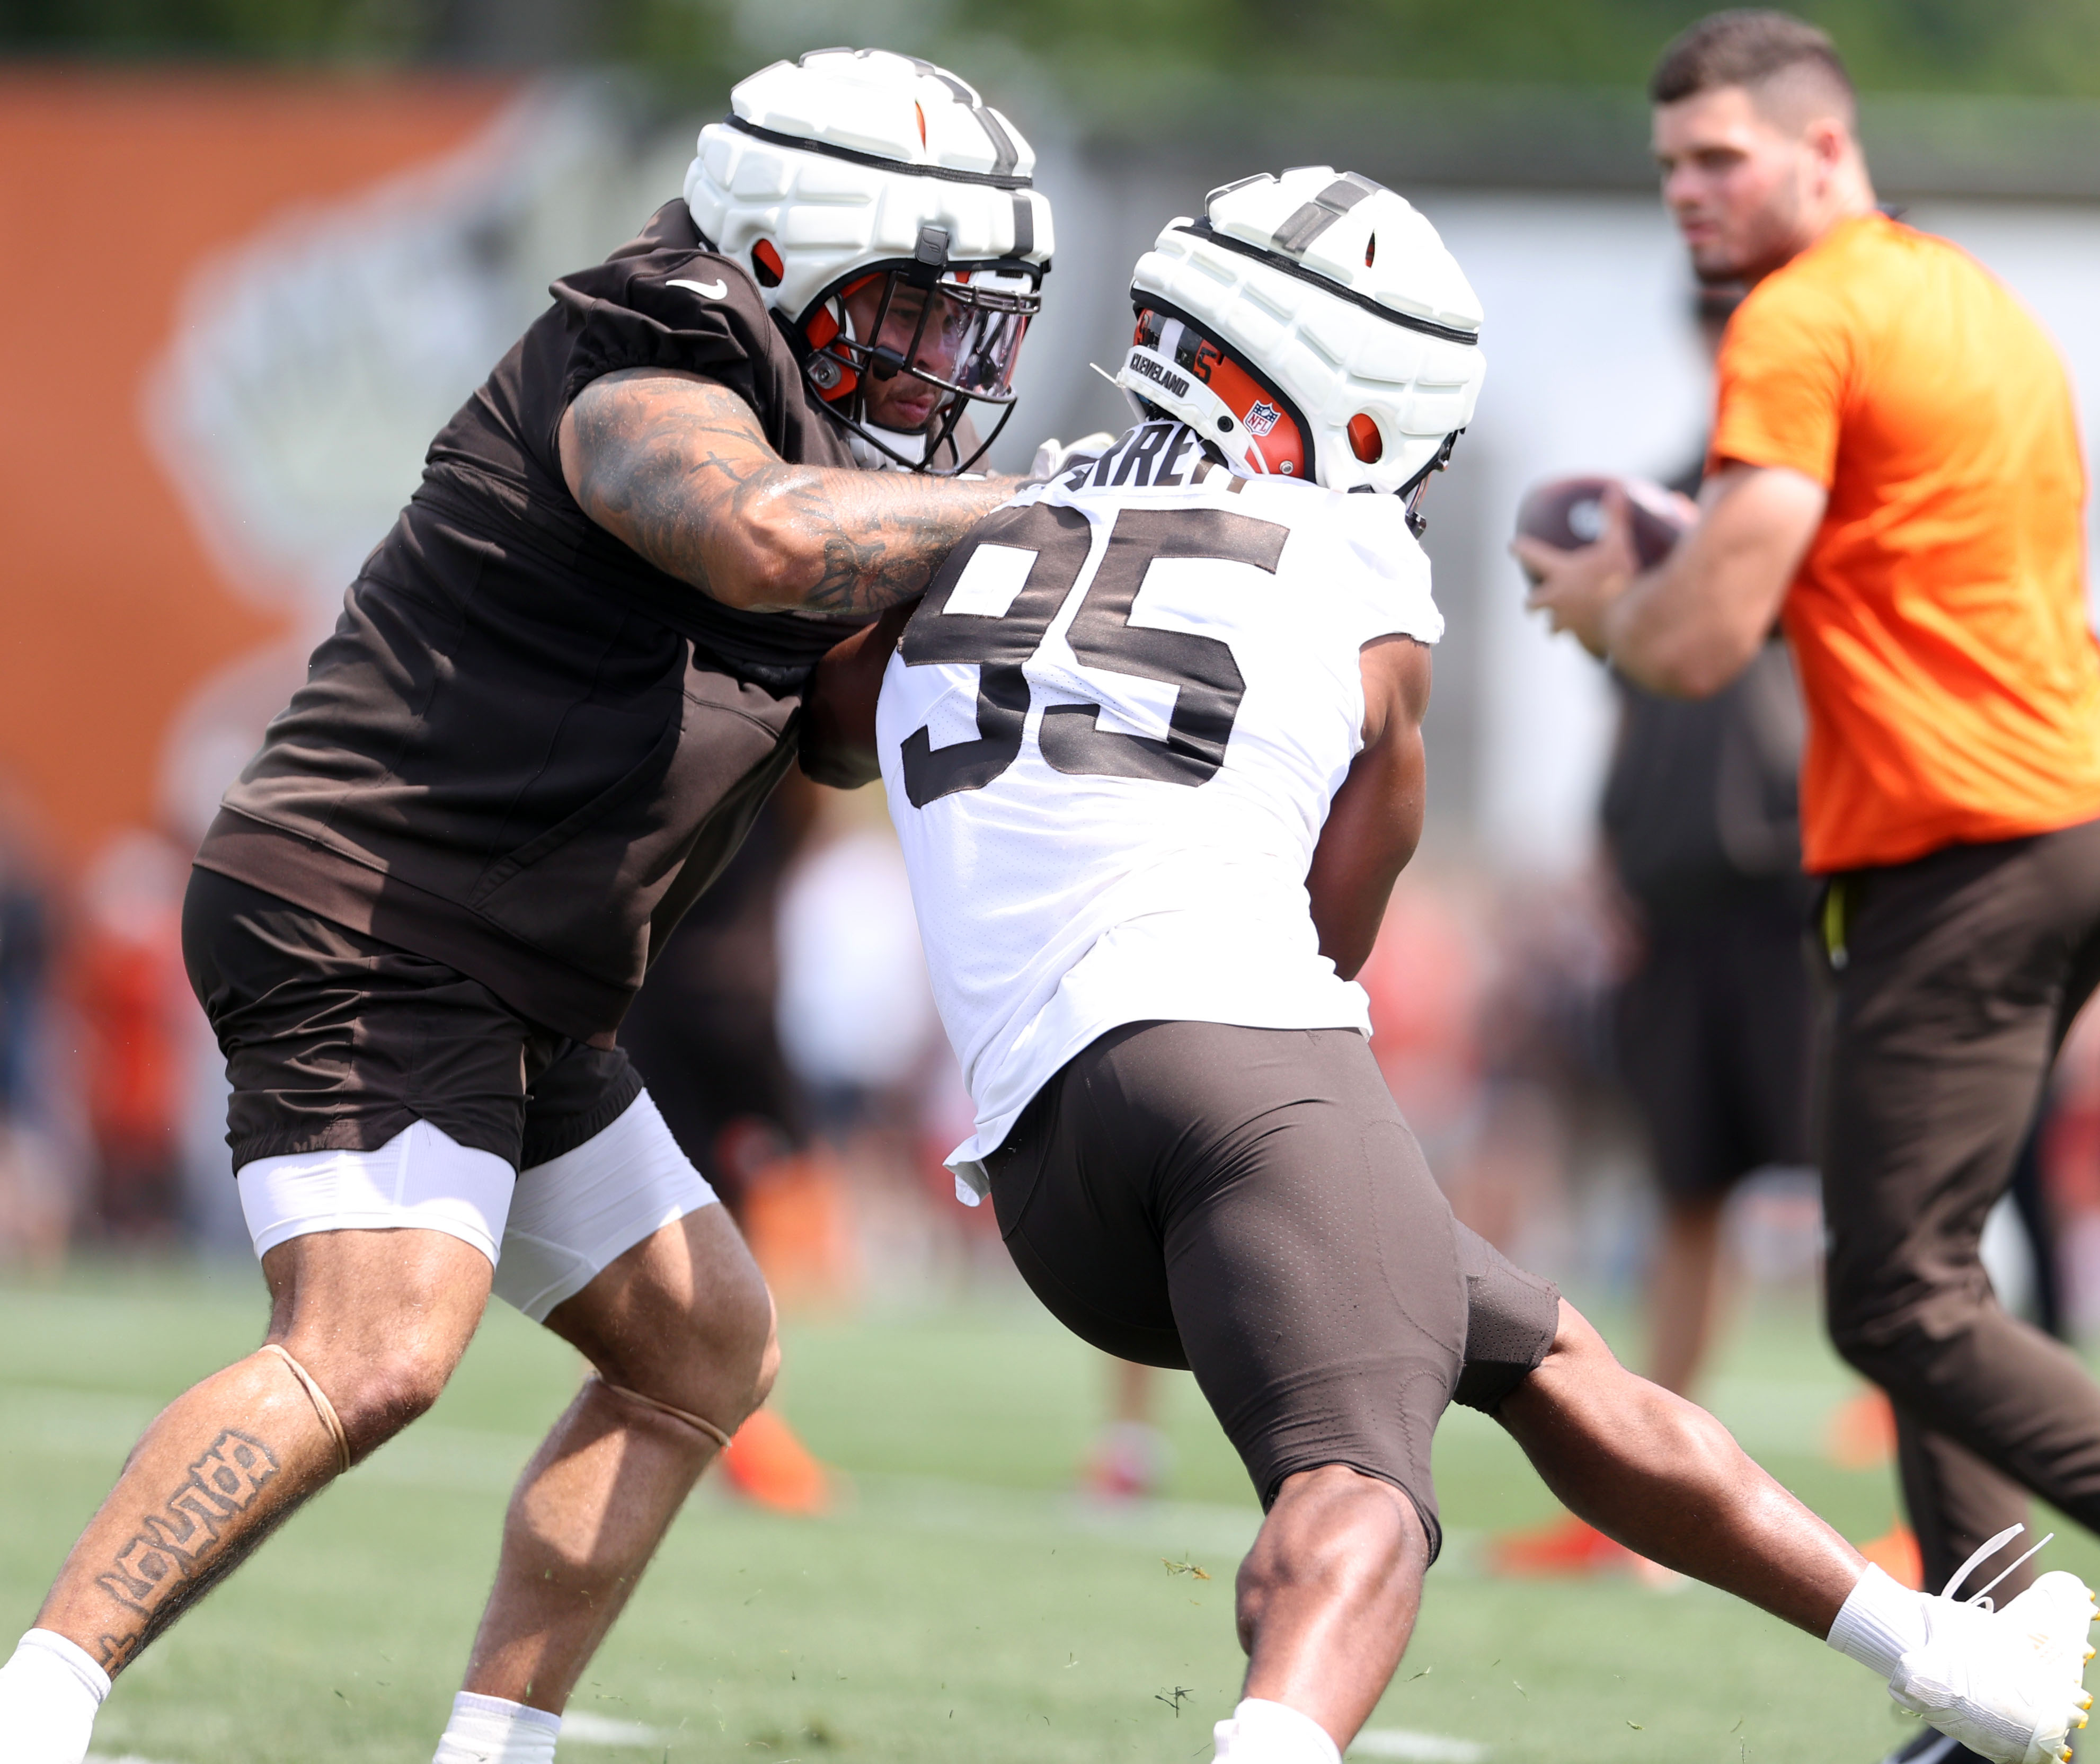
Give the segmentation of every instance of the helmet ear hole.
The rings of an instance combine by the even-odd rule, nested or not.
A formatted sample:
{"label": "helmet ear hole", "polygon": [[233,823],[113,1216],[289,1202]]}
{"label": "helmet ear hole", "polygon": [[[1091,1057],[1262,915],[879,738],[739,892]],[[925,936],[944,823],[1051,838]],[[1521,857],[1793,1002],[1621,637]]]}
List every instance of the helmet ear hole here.
{"label": "helmet ear hole", "polygon": [[777,249],[769,240],[761,238],[753,244],[751,253],[755,277],[762,287],[770,289],[779,286],[783,279],[785,271],[784,266]]}
{"label": "helmet ear hole", "polygon": [[1368,413],[1360,412],[1350,418],[1347,426],[1347,432],[1352,452],[1360,461],[1365,464],[1375,464],[1383,456],[1383,439],[1375,421]]}

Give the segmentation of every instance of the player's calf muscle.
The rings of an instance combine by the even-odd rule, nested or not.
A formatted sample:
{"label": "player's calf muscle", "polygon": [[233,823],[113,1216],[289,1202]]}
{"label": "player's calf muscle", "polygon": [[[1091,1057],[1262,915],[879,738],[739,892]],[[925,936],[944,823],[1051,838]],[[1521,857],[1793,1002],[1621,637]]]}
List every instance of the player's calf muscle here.
{"label": "player's calf muscle", "polygon": [[270,1339],[264,1347],[194,1387],[169,1405],[141,1440],[55,1582],[38,1623],[75,1642],[113,1674],[240,1562],[307,1497],[427,1408],[444,1384],[478,1321],[488,1291],[489,1263],[460,1240],[430,1231],[315,1233],[275,1246],[262,1259],[273,1300]]}
{"label": "player's calf muscle", "polygon": [[1864,1566],[1858,1553],[1752,1461],[1717,1420],[1703,1410],[1624,1369],[1585,1319],[1563,1302],[1560,1330],[1546,1360],[1502,1405],[1497,1416],[1569,1510],[1643,1556],[1733,1594],[1815,1635],[1824,1635]]}

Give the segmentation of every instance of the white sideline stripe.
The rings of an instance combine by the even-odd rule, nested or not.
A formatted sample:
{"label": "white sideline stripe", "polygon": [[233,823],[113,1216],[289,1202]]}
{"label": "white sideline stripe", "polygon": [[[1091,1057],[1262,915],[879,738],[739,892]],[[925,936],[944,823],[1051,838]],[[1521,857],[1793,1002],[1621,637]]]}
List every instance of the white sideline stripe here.
{"label": "white sideline stripe", "polygon": [[1416,1761],[1420,1764],[1480,1764],[1489,1757],[1489,1748],[1484,1744],[1458,1738],[1402,1729],[1373,1729],[1360,1731],[1348,1749],[1351,1756]]}
{"label": "white sideline stripe", "polygon": [[660,1729],[640,1722],[610,1717],[588,1711],[571,1711],[563,1715],[559,1736],[560,1742],[615,1746],[648,1746],[664,1744],[677,1737],[672,1730]]}

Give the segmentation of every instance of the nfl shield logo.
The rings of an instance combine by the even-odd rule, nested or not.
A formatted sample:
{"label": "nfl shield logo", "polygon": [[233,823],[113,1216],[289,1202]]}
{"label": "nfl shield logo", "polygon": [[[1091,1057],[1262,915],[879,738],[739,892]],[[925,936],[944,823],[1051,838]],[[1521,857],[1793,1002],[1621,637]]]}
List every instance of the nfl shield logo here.
{"label": "nfl shield logo", "polygon": [[1281,415],[1280,409],[1264,400],[1257,400],[1247,412],[1243,421],[1249,432],[1258,438],[1267,435],[1274,427]]}

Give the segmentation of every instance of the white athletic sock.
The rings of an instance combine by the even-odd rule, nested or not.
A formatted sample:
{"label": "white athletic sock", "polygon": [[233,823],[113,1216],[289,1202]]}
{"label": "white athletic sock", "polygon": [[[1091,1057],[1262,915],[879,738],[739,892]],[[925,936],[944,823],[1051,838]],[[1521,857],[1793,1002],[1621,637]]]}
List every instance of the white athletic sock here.
{"label": "white athletic sock", "polygon": [[1837,1616],[1826,1639],[1829,1647],[1865,1665],[1885,1680],[1894,1674],[1903,1654],[1929,1639],[1922,1594],[1900,1585],[1877,1566],[1868,1565]]}
{"label": "white athletic sock", "polygon": [[435,1755],[433,1764],[553,1764],[562,1717],[510,1700],[461,1691],[456,1695],[452,1717]]}
{"label": "white athletic sock", "polygon": [[110,1689],[110,1679],[92,1658],[73,1642],[53,1632],[33,1628],[24,1634],[12,1656],[0,1669],[0,1732],[9,1764],[83,1764],[96,1713]]}
{"label": "white athletic sock", "polygon": [[1331,1737],[1317,1722],[1299,1711],[1277,1702],[1251,1698],[1241,1700],[1230,1719],[1215,1724],[1215,1761],[1233,1764],[1340,1764],[1339,1751]]}

